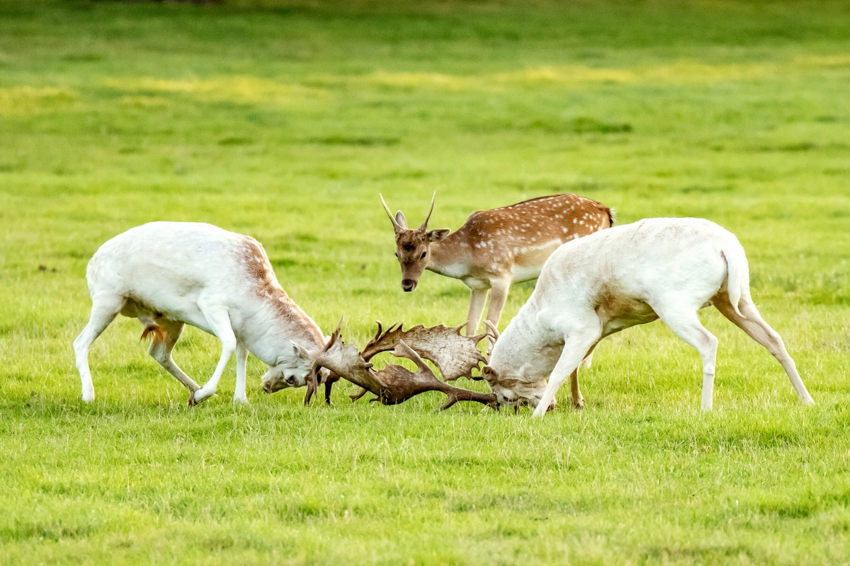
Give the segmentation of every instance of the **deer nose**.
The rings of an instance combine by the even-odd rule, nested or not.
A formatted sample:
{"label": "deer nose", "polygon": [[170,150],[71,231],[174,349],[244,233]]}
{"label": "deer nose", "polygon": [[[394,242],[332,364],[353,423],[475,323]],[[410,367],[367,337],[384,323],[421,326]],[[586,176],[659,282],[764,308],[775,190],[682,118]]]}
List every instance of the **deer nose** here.
{"label": "deer nose", "polygon": [[401,284],[404,291],[405,292],[410,292],[414,290],[417,284],[417,282],[413,280],[409,279],[404,279]]}

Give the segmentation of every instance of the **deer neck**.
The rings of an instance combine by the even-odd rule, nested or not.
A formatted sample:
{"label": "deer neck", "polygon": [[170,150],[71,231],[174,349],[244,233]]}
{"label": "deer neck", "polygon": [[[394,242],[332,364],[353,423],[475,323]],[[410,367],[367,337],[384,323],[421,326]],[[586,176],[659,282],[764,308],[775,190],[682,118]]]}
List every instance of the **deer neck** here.
{"label": "deer neck", "polygon": [[430,258],[427,269],[441,275],[460,279],[470,275],[471,251],[465,237],[460,231],[451,234],[443,240],[430,245]]}
{"label": "deer neck", "polygon": [[274,365],[281,355],[290,355],[293,351],[291,342],[295,342],[312,354],[318,354],[324,346],[324,338],[318,325],[296,304],[288,296],[283,289],[278,287],[267,291],[260,299],[258,308],[245,324],[246,328],[257,329],[256,333],[249,332],[242,338],[247,348],[257,357],[268,365]]}

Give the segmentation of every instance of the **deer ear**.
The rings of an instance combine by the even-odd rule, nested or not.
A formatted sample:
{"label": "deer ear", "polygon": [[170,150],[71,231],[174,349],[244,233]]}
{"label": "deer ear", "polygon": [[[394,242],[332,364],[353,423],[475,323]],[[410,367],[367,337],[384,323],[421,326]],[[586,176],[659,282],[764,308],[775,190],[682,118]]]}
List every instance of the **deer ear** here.
{"label": "deer ear", "polygon": [[405,229],[408,227],[406,219],[402,211],[398,210],[395,216],[396,222],[401,228]]}
{"label": "deer ear", "polygon": [[308,351],[302,346],[298,344],[293,341],[291,341],[293,348],[294,353],[299,357],[304,360],[309,361],[310,359],[310,355]]}
{"label": "deer ear", "polygon": [[489,366],[484,366],[481,372],[482,377],[489,382],[495,379],[497,375],[495,371]]}
{"label": "deer ear", "polygon": [[432,230],[427,233],[427,237],[430,243],[437,242],[442,240],[446,238],[450,233],[450,229],[440,229],[436,230]]}

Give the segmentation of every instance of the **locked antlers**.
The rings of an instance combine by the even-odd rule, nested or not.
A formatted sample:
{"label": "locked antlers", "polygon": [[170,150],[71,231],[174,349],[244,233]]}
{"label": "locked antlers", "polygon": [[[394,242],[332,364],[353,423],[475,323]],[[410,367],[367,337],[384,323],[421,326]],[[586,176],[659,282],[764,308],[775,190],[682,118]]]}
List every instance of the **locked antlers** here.
{"label": "locked antlers", "polygon": [[[432,361],[448,380],[471,375],[471,370],[485,360],[477,350],[477,343],[486,336],[464,337],[459,334],[461,327],[451,328],[440,326],[429,328],[418,326],[403,332],[401,324],[391,326],[384,333],[382,325],[378,322],[378,331],[361,354],[354,345],[345,344],[340,338],[340,328],[335,331],[324,352],[314,361],[312,382],[309,386],[305,403],[309,401],[316,388],[319,369],[323,367],[365,389],[351,398],[356,401],[366,392],[372,392],[383,405],[399,404],[421,393],[429,391],[439,391],[447,395],[447,401],[439,410],[445,410],[459,401],[473,401],[497,408],[495,395],[476,392],[451,386],[439,380],[425,363],[423,357]],[[413,372],[399,365],[389,364],[382,370],[375,370],[369,360],[380,352],[389,352],[395,357],[409,359],[417,365],[417,371]]]}
{"label": "locked antlers", "polygon": [[367,361],[379,353],[394,350],[402,340],[423,358],[433,362],[439,369],[445,381],[454,381],[461,377],[473,378],[471,372],[480,362],[487,362],[478,349],[478,343],[487,335],[469,336],[462,336],[461,332],[466,324],[456,327],[447,327],[443,325],[428,328],[420,325],[404,331],[401,324],[391,325],[385,332],[380,321],[377,321],[378,331],[362,352],[363,358]]}

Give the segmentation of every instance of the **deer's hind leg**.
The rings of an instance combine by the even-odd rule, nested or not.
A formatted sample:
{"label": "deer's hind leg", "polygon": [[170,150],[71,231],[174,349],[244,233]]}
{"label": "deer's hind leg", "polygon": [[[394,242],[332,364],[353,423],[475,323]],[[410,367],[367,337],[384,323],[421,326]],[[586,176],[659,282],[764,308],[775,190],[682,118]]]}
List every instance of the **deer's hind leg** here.
{"label": "deer's hind leg", "polygon": [[722,314],[772,354],[780,363],[788,376],[799,399],[804,404],[813,405],[814,401],[808,392],[799,374],[794,361],[788,353],[781,336],[763,320],[759,312],[749,296],[745,294],[739,302],[739,309],[743,317],[737,313],[730,302],[727,294],[723,293],[716,296],[713,304]]}
{"label": "deer's hind leg", "polygon": [[182,384],[191,392],[197,391],[201,387],[182,371],[172,358],[172,351],[181,334],[185,323],[160,318],[153,321],[142,321],[145,326],[143,337],[150,336],[152,340],[148,352],[164,369]]}
{"label": "deer's hind leg", "polygon": [[[510,289],[510,280],[504,279],[490,280],[491,291],[490,292],[490,298],[486,320],[490,322],[494,327],[497,327]],[[490,340],[495,342],[491,336]]]}
{"label": "deer's hind leg", "polygon": [[105,296],[101,295],[94,297],[89,321],[79,336],[75,339],[73,344],[76,360],[76,366],[80,374],[82,389],[82,400],[86,402],[94,402],[95,396],[88,360],[88,353],[91,346],[121,311],[124,305],[124,299],[119,296]]}
{"label": "deer's hind leg", "polygon": [[692,308],[684,301],[682,304],[667,308],[653,308],[659,317],[674,333],[700,353],[703,367],[703,381],[701,407],[704,411],[711,410],[713,405],[713,392],[718,341],[716,337],[712,334],[701,324],[695,308]]}

